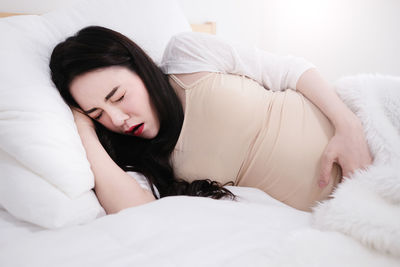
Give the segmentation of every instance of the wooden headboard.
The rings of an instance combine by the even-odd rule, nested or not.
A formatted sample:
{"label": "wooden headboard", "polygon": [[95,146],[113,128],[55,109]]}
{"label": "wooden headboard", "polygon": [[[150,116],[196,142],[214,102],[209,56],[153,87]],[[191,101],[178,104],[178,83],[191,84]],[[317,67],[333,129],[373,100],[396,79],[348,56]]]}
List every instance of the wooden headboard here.
{"label": "wooden headboard", "polygon": [[[196,24],[191,24],[192,30],[198,32],[203,32],[212,34],[216,34],[216,23],[214,22],[204,22],[206,23]],[[21,13],[12,13],[0,12],[0,18],[5,17],[20,15],[25,15],[27,14]]]}
{"label": "wooden headboard", "polygon": [[0,18],[3,17],[5,17],[17,15],[21,15],[23,14],[15,13],[4,13],[0,12]]}
{"label": "wooden headboard", "polygon": [[203,32],[212,34],[216,34],[216,22],[204,22],[206,23],[198,24],[191,24],[192,30],[196,32]]}

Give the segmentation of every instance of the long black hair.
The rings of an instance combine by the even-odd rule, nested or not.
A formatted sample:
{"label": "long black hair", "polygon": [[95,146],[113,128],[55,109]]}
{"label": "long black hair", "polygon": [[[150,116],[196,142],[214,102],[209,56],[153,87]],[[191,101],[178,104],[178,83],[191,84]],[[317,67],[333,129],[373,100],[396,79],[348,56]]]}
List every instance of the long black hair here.
{"label": "long black hair", "polygon": [[70,84],[78,76],[91,71],[111,66],[123,66],[136,73],[142,80],[147,90],[152,103],[155,107],[160,124],[159,132],[154,139],[145,139],[116,133],[108,130],[101,124],[94,120],[97,135],[104,148],[117,165],[125,171],[131,171],[140,172],[147,178],[154,196],[158,198],[152,185],[158,189],[161,197],[176,195],[203,196],[218,199],[224,197],[235,199],[235,195],[223,186],[234,183],[230,182],[223,185],[210,179],[196,180],[190,183],[176,177],[170,162],[170,156],[177,142],[182,127],[184,114],[181,102],[168,81],[168,77],[138,45],[121,33],[99,26],[90,26],[80,30],[73,36],[58,44],[53,50],[50,61],[51,78],[64,100],[69,106],[80,108],[70,93]]}

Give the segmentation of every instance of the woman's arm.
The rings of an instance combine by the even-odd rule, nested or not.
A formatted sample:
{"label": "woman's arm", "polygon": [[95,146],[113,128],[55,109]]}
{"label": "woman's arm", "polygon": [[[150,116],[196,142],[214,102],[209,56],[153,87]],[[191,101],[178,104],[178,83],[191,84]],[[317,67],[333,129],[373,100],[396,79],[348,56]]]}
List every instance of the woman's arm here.
{"label": "woman's arm", "polygon": [[85,115],[77,110],[73,109],[74,118],[92,170],[95,178],[95,192],[100,203],[105,210],[107,214],[118,212],[123,209],[147,203],[156,199],[151,192],[142,188],[137,181],[119,167],[109,156],[98,139],[92,120]]}
{"label": "woman's arm", "polygon": [[302,58],[290,56],[279,56],[257,48],[240,45],[232,45],[215,36],[202,33],[187,32],[178,35],[171,39],[164,53],[161,67],[165,73],[189,73],[206,71],[239,74],[252,78],[268,89],[275,91],[290,89],[295,89],[302,93],[317,106],[331,121],[335,127],[335,135],[328,145],[322,157],[321,178],[321,188],[328,184],[333,163],[337,162],[342,168],[344,177],[356,169],[365,167],[370,164],[372,160],[363,132],[361,122],[347,107],[336,94],[332,86],[327,83],[316,70],[314,65]]}
{"label": "woman's arm", "polygon": [[304,72],[300,77],[295,88],[316,105],[330,120],[333,124],[335,128],[335,134],[327,146],[321,159],[321,170],[320,187],[324,187],[329,183],[330,175],[333,163],[337,163],[342,167],[343,175],[347,177],[352,172],[360,168],[364,168],[371,164],[372,160],[371,154],[364,135],[362,124],[358,118],[342,101],[336,93],[333,86],[328,83],[314,67]]}
{"label": "woman's arm", "polygon": [[288,55],[286,56],[277,55],[258,48],[241,44],[230,44],[217,36],[203,33],[193,32],[186,32],[177,35],[170,40],[165,50],[161,64],[161,68],[165,74],[176,74],[204,72],[219,72],[243,75],[256,81],[264,87],[270,90],[275,91],[290,89],[295,89],[299,76],[308,69],[316,67],[313,64],[302,58]]}

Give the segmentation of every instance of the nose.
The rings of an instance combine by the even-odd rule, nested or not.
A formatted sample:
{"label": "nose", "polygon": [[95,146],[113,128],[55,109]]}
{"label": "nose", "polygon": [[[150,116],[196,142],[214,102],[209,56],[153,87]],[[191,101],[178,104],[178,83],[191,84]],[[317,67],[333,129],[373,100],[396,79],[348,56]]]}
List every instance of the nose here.
{"label": "nose", "polygon": [[111,107],[108,111],[108,113],[110,117],[113,124],[117,127],[121,127],[129,117],[128,115],[118,108],[114,107]]}

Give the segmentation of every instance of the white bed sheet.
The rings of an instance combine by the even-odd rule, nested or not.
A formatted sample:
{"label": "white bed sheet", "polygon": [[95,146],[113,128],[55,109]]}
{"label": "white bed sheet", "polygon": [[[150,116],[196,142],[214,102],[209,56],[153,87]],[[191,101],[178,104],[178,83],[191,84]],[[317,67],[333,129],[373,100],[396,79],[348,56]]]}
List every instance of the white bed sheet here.
{"label": "white bed sheet", "polygon": [[227,187],[240,197],[240,202],[183,196],[168,197],[145,205],[124,210],[117,214],[101,217],[88,224],[55,230],[46,230],[33,225],[16,220],[4,210],[0,210],[0,266],[171,266],[349,266],[382,266],[389,267],[400,266],[400,259],[383,254],[367,248],[352,238],[337,232],[322,232],[311,227],[311,214],[293,209],[277,201],[258,189],[241,187]]}

